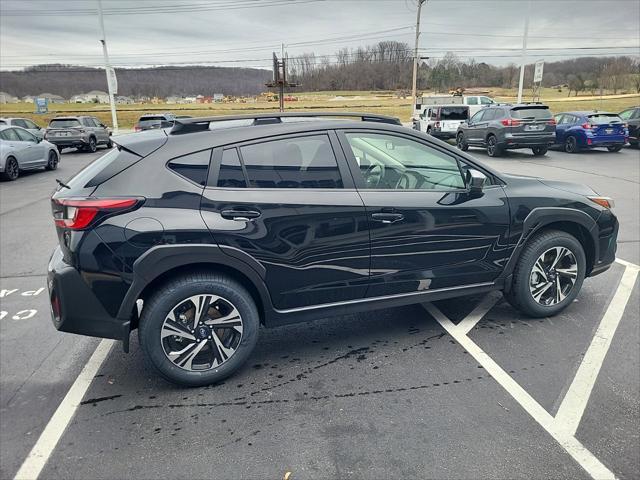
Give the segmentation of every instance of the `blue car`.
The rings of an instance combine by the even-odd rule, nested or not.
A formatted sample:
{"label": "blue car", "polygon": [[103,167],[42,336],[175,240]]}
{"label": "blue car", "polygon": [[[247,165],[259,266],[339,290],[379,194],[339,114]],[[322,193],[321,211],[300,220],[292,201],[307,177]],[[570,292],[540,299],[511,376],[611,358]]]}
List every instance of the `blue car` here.
{"label": "blue car", "polygon": [[556,144],[562,148],[568,153],[575,153],[582,149],[605,147],[612,152],[619,152],[627,142],[629,133],[627,126],[617,114],[593,111],[577,111],[575,112],[566,112],[555,115],[556,124]]}

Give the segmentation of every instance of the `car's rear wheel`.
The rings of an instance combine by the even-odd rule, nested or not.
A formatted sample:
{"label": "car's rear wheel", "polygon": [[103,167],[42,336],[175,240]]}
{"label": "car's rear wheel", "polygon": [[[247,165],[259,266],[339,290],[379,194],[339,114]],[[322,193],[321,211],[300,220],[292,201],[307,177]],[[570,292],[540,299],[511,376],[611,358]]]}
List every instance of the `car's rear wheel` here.
{"label": "car's rear wheel", "polygon": [[19,166],[17,160],[13,157],[8,157],[5,164],[5,170],[3,173],[3,177],[7,180],[11,181],[16,180],[19,176]]}
{"label": "car's rear wheel", "polygon": [[586,268],[586,260],[583,247],[575,237],[563,231],[551,230],[536,235],[526,244],[513,273],[513,281],[510,291],[505,295],[508,301],[516,308],[527,315],[534,317],[543,317],[557,314],[573,302],[580,290],[585,276]]}
{"label": "car's rear wheel", "polygon": [[461,150],[462,151],[468,151],[469,147],[464,138],[464,134],[461,132],[457,134],[456,141],[457,148]]}
{"label": "car's rear wheel", "polygon": [[622,147],[622,145],[617,145],[615,146],[611,146],[607,147],[608,151],[611,152],[617,152],[621,151]]}
{"label": "car's rear wheel", "polygon": [[88,151],[93,153],[96,152],[97,149],[97,145],[96,140],[94,137],[90,137],[89,142],[87,147]]}
{"label": "car's rear wheel", "polygon": [[140,320],[139,337],[142,348],[151,365],[166,379],[177,384],[187,386],[201,386],[216,383],[231,375],[245,363],[257,342],[259,323],[259,315],[252,297],[242,285],[223,275],[210,273],[198,273],[179,277],[169,282],[145,302]]}
{"label": "car's rear wheel", "polygon": [[58,155],[54,150],[50,150],[48,154],[48,159],[47,163],[45,167],[46,170],[56,170],[58,165]]}
{"label": "car's rear wheel", "polygon": [[577,140],[575,136],[568,136],[565,141],[564,146],[564,151],[567,153],[577,153],[579,149],[577,144]]}
{"label": "car's rear wheel", "polygon": [[536,146],[538,147],[533,147],[532,150],[534,156],[544,156],[548,152],[548,148],[544,146]]}
{"label": "car's rear wheel", "polygon": [[497,139],[494,135],[490,135],[487,139],[487,154],[491,157],[500,157],[503,152],[502,147],[498,144]]}

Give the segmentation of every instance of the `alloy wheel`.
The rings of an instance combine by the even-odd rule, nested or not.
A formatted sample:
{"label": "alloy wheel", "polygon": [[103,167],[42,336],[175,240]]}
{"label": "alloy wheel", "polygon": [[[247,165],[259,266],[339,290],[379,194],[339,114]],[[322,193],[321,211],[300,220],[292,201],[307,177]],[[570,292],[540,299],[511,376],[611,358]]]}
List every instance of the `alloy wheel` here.
{"label": "alloy wheel", "polygon": [[54,151],[50,151],[49,153],[47,167],[50,170],[54,170],[57,168],[58,158],[55,152]]}
{"label": "alloy wheel", "polygon": [[487,143],[487,152],[489,156],[494,156],[496,152],[496,141],[495,137],[492,136],[488,138]]}
{"label": "alloy wheel", "polygon": [[577,145],[576,138],[572,136],[571,136],[566,139],[565,146],[565,152],[569,153],[573,153],[577,150]]}
{"label": "alloy wheel", "polygon": [[163,322],[161,330],[161,339],[163,350],[166,356],[172,363],[181,368],[190,371],[203,371],[218,367],[228,360],[236,351],[241,342],[243,331],[243,324],[241,316],[236,307],[228,300],[222,297],[210,294],[201,294],[186,298],[171,309]]}
{"label": "alloy wheel", "polygon": [[95,152],[97,149],[96,141],[94,138],[90,138],[89,143],[89,149],[91,152]]}
{"label": "alloy wheel", "polygon": [[12,159],[9,160],[5,170],[6,174],[6,175],[9,179],[14,180],[18,178],[19,174],[19,168],[18,164],[16,160],[12,158]]}
{"label": "alloy wheel", "polygon": [[569,294],[573,288],[578,276],[578,264],[575,256],[572,251],[565,247],[558,246],[549,249],[542,253],[536,261],[531,271],[529,284],[530,292],[534,300],[539,304],[545,306],[553,306],[563,301]]}

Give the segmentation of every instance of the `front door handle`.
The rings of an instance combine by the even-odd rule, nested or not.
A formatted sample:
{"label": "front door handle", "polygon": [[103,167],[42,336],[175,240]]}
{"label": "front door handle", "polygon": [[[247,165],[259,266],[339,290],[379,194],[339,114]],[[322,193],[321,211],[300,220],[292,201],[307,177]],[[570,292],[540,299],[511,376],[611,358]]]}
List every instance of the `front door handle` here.
{"label": "front door handle", "polygon": [[262,214],[258,211],[250,210],[239,210],[230,209],[226,210],[221,210],[221,216],[226,219],[236,220],[241,221],[248,221],[257,218]]}
{"label": "front door handle", "polygon": [[404,219],[404,215],[399,213],[372,213],[372,219],[385,224],[389,224],[394,223],[400,221]]}

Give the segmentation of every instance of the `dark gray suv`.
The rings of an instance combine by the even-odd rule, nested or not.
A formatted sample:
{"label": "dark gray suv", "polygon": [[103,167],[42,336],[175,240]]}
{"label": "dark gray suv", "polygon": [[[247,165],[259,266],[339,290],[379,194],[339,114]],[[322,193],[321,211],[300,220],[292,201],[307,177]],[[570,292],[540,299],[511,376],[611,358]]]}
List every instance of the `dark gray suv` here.
{"label": "dark gray suv", "polygon": [[485,147],[489,156],[494,157],[500,156],[507,149],[531,148],[534,155],[541,156],[546,154],[549,146],[553,144],[555,139],[556,123],[548,107],[539,103],[524,103],[522,104],[498,104],[483,109],[478,112],[467,122],[461,124],[457,131],[456,142],[459,149],[467,151],[470,146]]}

